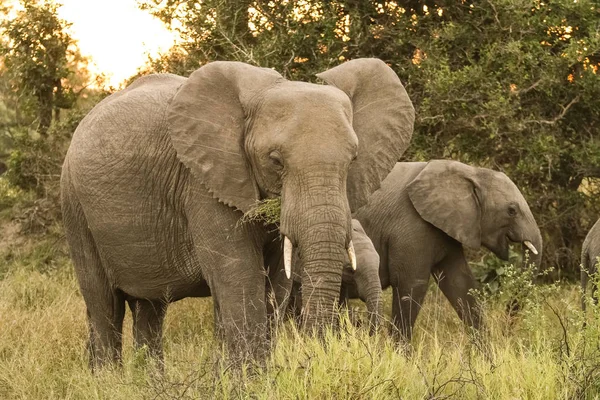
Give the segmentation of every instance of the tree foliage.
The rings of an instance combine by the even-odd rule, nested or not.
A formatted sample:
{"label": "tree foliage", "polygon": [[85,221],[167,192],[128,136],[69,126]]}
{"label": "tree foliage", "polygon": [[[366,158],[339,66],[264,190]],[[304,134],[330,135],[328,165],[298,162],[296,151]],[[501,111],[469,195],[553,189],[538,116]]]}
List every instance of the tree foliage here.
{"label": "tree foliage", "polygon": [[[12,217],[20,220],[25,231],[44,231],[60,217],[59,186],[60,172],[65,153],[76,126],[93,104],[105,95],[103,91],[93,88],[86,89],[94,82],[87,68],[88,60],[81,56],[74,40],[69,33],[69,23],[59,18],[57,11],[60,6],[49,0],[20,0],[19,8],[13,12],[7,7],[0,7],[4,18],[0,23],[0,172],[4,164],[9,168],[0,179],[0,213],[7,207]],[[96,79],[96,83],[101,84],[101,77]]]}
{"label": "tree foliage", "polygon": [[360,57],[378,57],[388,63],[403,80],[417,110],[414,138],[405,160],[428,160],[434,158],[449,158],[506,172],[523,189],[545,237],[545,266],[557,266],[560,273],[572,274],[578,266],[581,241],[599,215],[600,141],[598,134],[600,119],[600,9],[594,0],[557,0],[546,3],[540,0],[440,1],[425,0],[389,1],[238,1],[206,0],[201,3],[183,0],[142,0],[139,5],[160,18],[181,35],[180,45],[151,63],[150,71],[164,71],[187,75],[204,63],[215,60],[238,60],[276,69],[289,78],[314,81],[314,74],[348,59]]}
{"label": "tree foliage", "polygon": [[59,18],[57,12],[59,5],[49,0],[20,0],[21,8],[12,19],[8,17],[9,7],[0,10],[7,16],[0,25],[2,40],[0,44],[0,57],[2,57],[3,85],[3,102],[5,106],[12,104],[17,113],[13,122],[21,125],[30,123],[30,115],[35,115],[37,119],[38,131],[45,136],[53,120],[59,118],[60,110],[72,108],[82,87],[86,86],[85,82],[89,77],[87,73],[87,59],[81,56],[74,40],[68,32],[69,23]]}

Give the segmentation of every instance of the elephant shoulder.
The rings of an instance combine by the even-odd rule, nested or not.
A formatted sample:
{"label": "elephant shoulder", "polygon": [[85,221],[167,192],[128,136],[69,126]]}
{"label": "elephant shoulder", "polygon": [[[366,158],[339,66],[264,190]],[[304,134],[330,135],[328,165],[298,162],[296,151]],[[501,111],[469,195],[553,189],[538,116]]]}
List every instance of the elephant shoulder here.
{"label": "elephant shoulder", "polygon": [[408,194],[407,187],[423,169],[426,163],[410,162],[396,163],[394,168],[382,183],[381,187],[370,196],[368,204],[364,206],[356,212],[356,217],[362,224],[366,232],[370,235],[378,232],[384,236],[396,231],[403,231],[409,229],[408,226],[415,228],[423,223],[416,210],[412,204]]}

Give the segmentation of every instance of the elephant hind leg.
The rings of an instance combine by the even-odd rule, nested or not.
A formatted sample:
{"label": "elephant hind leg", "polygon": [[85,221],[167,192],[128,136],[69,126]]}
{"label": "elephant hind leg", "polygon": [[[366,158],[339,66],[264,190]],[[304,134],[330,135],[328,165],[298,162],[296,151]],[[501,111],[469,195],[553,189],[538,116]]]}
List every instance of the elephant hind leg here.
{"label": "elephant hind leg", "polygon": [[[103,297],[88,293],[84,298],[94,297],[97,300],[86,301],[87,307],[87,312],[90,335],[88,344],[89,358],[89,363],[92,370],[96,369],[110,363],[114,364],[121,362],[122,343],[122,329],[125,307],[123,293],[118,291],[111,293],[105,293]],[[89,306],[92,301],[98,301],[97,305]]]}
{"label": "elephant hind leg", "polygon": [[120,290],[110,287],[103,273],[98,273],[99,264],[87,263],[86,266],[90,268],[86,277],[80,280],[81,289],[86,305],[90,334],[88,346],[90,360],[90,366],[93,370],[108,363],[117,363],[121,361],[122,341],[122,329],[125,310],[125,296]]}
{"label": "elephant hind leg", "polygon": [[80,288],[83,297],[86,304],[89,329],[90,332],[88,346],[90,366],[93,370],[108,363],[120,362],[122,345],[122,327],[125,309],[125,297],[123,293],[112,285],[107,277],[97,248],[80,204],[70,201],[68,194],[63,194],[63,218],[66,230],[66,235]]}
{"label": "elephant hind leg", "polygon": [[165,302],[158,300],[148,300],[142,299],[130,298],[127,300],[133,317],[133,331],[134,343],[137,349],[147,346],[148,350],[150,356],[156,359],[162,364],[163,358],[162,339],[164,318],[166,313],[167,305]]}

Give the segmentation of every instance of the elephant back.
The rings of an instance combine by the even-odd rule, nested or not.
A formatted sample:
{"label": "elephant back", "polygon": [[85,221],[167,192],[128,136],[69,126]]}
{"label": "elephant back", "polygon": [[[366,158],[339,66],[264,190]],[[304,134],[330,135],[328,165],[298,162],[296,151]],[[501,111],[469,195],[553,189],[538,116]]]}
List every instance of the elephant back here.
{"label": "elephant back", "polygon": [[[187,79],[171,74],[156,74],[140,78],[125,89],[108,96],[93,108],[80,123],[75,132],[65,159],[71,166],[73,180],[88,180],[88,173],[93,174],[100,169],[113,168],[118,164],[124,166],[127,158],[136,158],[139,152],[144,152],[149,146],[150,142],[164,142],[167,138],[165,117],[166,107],[178,88]],[[161,143],[161,148],[166,145]]]}

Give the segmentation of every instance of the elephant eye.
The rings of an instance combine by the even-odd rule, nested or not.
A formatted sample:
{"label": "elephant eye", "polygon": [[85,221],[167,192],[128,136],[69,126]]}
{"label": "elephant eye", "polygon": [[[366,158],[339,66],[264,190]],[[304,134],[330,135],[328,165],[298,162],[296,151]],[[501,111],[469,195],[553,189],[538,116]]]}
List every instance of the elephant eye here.
{"label": "elephant eye", "polygon": [[273,151],[269,154],[269,158],[274,165],[276,167],[279,169],[283,168],[283,163],[281,155],[277,150]]}
{"label": "elephant eye", "polygon": [[508,211],[508,215],[512,217],[516,216],[517,212],[516,208],[513,206],[509,206]]}

